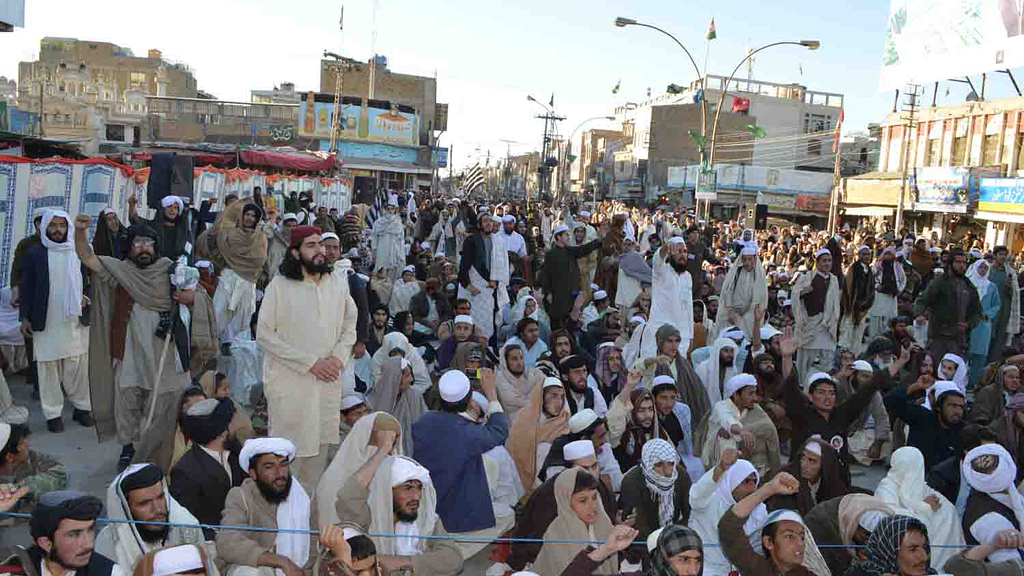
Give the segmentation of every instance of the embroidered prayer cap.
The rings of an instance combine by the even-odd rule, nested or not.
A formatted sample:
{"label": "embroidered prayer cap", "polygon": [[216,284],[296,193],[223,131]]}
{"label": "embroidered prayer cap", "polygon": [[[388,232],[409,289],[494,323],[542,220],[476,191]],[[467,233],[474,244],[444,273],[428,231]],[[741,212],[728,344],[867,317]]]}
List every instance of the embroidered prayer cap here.
{"label": "embroidered prayer cap", "polygon": [[591,440],[577,440],[566,444],[563,448],[563,458],[568,462],[573,462],[592,455],[596,455],[594,445]]}
{"label": "embroidered prayer cap", "polygon": [[442,375],[439,382],[439,389],[442,399],[447,402],[453,403],[457,403],[466,398],[470,391],[470,382],[468,378],[462,371],[456,370],[449,370]]}

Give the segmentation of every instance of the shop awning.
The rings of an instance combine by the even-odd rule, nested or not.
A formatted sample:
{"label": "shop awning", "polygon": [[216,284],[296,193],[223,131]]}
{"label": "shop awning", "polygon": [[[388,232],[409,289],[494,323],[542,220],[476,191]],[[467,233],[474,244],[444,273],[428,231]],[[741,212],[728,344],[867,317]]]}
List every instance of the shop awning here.
{"label": "shop awning", "polygon": [[366,170],[428,175],[432,174],[432,168],[426,167],[404,162],[372,159],[348,158],[342,158],[343,167],[352,170]]}
{"label": "shop awning", "polygon": [[[202,152],[186,151],[174,150],[173,152],[179,155],[186,156],[194,156],[196,164],[218,164],[227,163],[231,161],[235,158],[233,154],[222,154]],[[140,152],[131,154],[131,160],[144,161],[152,161],[153,152]]]}
{"label": "shop awning", "polygon": [[298,153],[276,152],[264,150],[243,150],[238,153],[242,161],[252,165],[259,165],[298,170],[313,171],[327,170],[335,166],[336,156],[332,154],[325,159],[314,155]]}
{"label": "shop awning", "polygon": [[893,216],[895,209],[893,208],[877,206],[844,206],[846,216],[857,216],[884,217]]}

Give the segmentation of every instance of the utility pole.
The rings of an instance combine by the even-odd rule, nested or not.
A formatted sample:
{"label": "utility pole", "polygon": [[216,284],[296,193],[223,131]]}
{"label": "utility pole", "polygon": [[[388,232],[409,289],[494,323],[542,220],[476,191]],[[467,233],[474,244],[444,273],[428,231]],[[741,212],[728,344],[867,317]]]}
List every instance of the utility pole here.
{"label": "utility pole", "polygon": [[910,162],[911,144],[910,132],[915,126],[915,117],[917,109],[919,86],[914,84],[908,84],[904,92],[905,99],[903,108],[907,115],[907,121],[903,133],[903,153],[904,157],[901,192],[898,203],[893,232],[898,235],[902,225],[905,198],[908,192],[908,174]]}
{"label": "utility pole", "polygon": [[546,163],[548,155],[548,143],[552,140],[551,133],[555,126],[555,122],[565,120],[565,117],[558,116],[552,113],[546,113],[548,114],[535,116],[538,119],[544,119],[545,123],[540,163],[539,192],[547,191],[550,187],[547,183],[548,181],[547,175],[549,168]]}
{"label": "utility pole", "polygon": [[520,142],[504,139],[499,140],[507,145],[506,161],[504,169],[502,170],[503,182],[502,190],[504,197],[506,200],[510,199],[512,190],[511,189],[512,170],[510,160],[510,149],[512,144],[521,144]]}

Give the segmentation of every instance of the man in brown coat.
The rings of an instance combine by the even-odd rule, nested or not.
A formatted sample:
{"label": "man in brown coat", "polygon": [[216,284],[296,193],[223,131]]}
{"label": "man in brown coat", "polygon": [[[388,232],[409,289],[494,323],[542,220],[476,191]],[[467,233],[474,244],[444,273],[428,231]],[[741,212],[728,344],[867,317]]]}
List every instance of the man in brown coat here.
{"label": "man in brown coat", "polygon": [[[227,496],[222,518],[223,525],[259,527],[274,530],[317,530],[317,510],[299,482],[295,481],[290,470],[290,465],[295,456],[295,445],[282,438],[257,438],[246,441],[239,456],[239,464],[250,476],[239,486],[231,489]],[[315,533],[307,534],[292,532],[220,530],[216,538],[218,563],[221,574],[236,576],[273,576],[275,569],[279,569],[287,576],[302,576],[314,566],[317,555],[317,537]],[[279,525],[279,510],[286,512],[282,516],[290,519],[289,525]]]}

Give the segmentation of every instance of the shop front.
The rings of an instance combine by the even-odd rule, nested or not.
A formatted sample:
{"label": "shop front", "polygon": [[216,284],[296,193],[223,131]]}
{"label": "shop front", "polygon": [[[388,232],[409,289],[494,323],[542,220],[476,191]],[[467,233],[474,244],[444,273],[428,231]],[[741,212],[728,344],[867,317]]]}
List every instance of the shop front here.
{"label": "shop front", "polygon": [[996,246],[1005,245],[1015,254],[1024,249],[1024,178],[985,178],[981,180],[978,208],[976,218],[986,223],[985,240],[986,248],[990,249]]}

